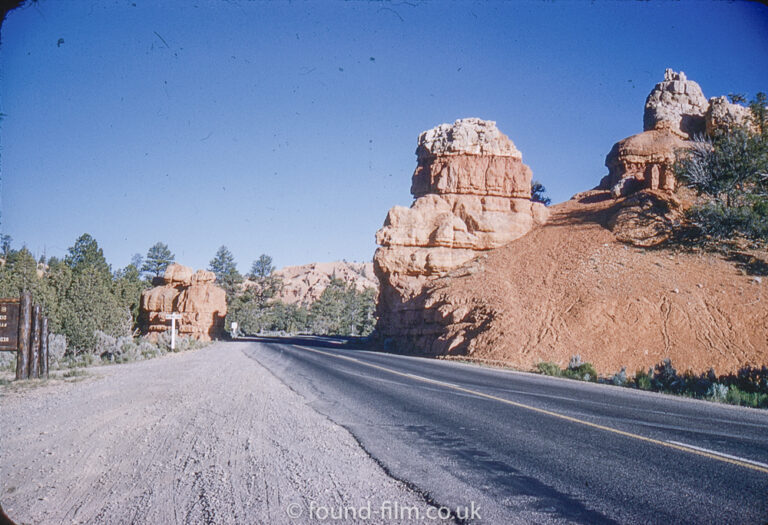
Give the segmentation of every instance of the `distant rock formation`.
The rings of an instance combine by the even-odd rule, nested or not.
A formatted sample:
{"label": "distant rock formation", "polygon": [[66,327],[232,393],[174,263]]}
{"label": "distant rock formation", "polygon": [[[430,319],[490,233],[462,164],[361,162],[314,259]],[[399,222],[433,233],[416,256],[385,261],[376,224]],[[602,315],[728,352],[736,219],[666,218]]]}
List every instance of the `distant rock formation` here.
{"label": "distant rock formation", "polygon": [[215,284],[215,276],[212,272],[201,270],[194,272],[191,268],[178,264],[171,264],[166,269],[163,277],[159,279],[160,285],[142,293],[140,307],[140,322],[143,332],[153,336],[170,329],[171,322],[165,315],[172,313],[181,313],[182,317],[176,324],[179,335],[193,337],[200,340],[208,341],[221,336],[227,311],[226,292]]}
{"label": "distant rock formation", "polygon": [[427,281],[441,276],[488,250],[502,246],[526,234],[534,225],[546,222],[549,212],[543,204],[531,201],[531,169],[522,162],[522,155],[509,138],[499,131],[494,122],[468,118],[438,126],[421,134],[418,139],[417,155],[418,163],[412,179],[411,191],[415,200],[410,208],[395,206],[389,212],[383,227],[375,234],[378,247],[374,257],[374,270],[380,282],[380,292],[377,308],[379,335],[398,334],[412,326],[418,331],[423,323],[424,307],[417,299]]}
{"label": "distant rock formation", "polygon": [[[297,266],[290,266],[279,269],[274,273],[282,279],[283,286],[278,298],[286,303],[304,305],[308,305],[317,300],[330,282],[331,278],[337,278],[355,286],[359,292],[370,288],[378,288],[378,283],[373,271],[373,266],[371,262],[363,263],[340,261],[335,262],[313,263]],[[246,281],[245,286],[249,286],[250,281]]]}
{"label": "distant rock formation", "polygon": [[748,108],[728,102],[726,97],[713,98],[707,101],[698,83],[687,79],[685,73],[666,69],[663,82],[658,83],[647,97],[643,119],[644,132],[624,139],[616,143],[607,156],[605,164],[610,173],[601,181],[600,188],[611,190],[615,198],[622,197],[643,189],[670,191],[675,191],[676,183],[673,168],[677,152],[690,146],[690,139],[729,125],[746,123],[749,112]]}

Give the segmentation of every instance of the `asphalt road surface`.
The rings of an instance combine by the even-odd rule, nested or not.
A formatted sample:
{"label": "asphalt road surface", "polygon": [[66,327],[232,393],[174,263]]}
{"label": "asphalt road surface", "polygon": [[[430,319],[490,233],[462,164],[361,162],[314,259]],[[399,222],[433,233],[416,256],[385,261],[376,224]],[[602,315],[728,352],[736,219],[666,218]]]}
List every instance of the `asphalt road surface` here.
{"label": "asphalt road surface", "polygon": [[350,349],[331,339],[309,338],[304,339],[256,339],[243,351],[308,401],[313,408],[349,430],[371,456],[391,475],[425,495],[428,501],[454,509],[457,522],[474,508],[482,523],[768,523],[768,412],[619,388],[456,363]]}

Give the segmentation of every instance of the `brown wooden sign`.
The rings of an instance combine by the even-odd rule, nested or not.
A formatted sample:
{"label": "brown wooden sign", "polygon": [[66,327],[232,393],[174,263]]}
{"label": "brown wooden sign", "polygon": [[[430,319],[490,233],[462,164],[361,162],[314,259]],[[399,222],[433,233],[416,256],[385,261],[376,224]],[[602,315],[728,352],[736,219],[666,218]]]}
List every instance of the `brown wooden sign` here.
{"label": "brown wooden sign", "polygon": [[20,308],[19,299],[0,299],[0,351],[18,351],[18,343]]}

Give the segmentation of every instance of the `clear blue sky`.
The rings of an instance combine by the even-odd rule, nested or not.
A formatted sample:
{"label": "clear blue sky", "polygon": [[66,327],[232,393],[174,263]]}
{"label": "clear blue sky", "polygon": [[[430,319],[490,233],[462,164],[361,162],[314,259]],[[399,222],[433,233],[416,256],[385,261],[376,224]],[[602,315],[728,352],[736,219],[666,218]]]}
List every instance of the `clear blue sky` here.
{"label": "clear blue sky", "polygon": [[410,205],[410,178],[414,168],[416,139],[420,131],[467,116],[495,120],[523,153],[523,159],[557,202],[595,185],[606,172],[603,159],[615,141],[641,131],[644,99],[669,66],[700,83],[706,96],[768,91],[768,8],[757,3],[692,1],[672,2],[388,2],[110,1],[40,0],[10,13],[2,29],[0,53],[1,169],[2,230],[38,255],[59,256],[85,231],[97,238],[113,268],[122,267],[158,240],[168,243],[180,263],[204,268],[222,243],[232,250],[243,272],[260,253],[270,253],[278,266],[333,260],[370,260],[375,249],[374,236],[392,205]]}

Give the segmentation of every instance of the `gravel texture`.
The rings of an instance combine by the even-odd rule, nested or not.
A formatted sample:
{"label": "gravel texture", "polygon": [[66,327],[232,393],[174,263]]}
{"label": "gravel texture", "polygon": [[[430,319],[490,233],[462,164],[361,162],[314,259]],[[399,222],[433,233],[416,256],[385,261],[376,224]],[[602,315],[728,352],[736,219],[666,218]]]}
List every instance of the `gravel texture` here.
{"label": "gravel texture", "polygon": [[[369,523],[392,521],[379,510],[389,504],[411,507],[424,514],[431,509],[421,496],[387,475],[347,431],[311,409],[302,398],[255,361],[242,355],[245,344],[215,344],[200,350],[127,365],[95,367],[76,381],[53,380],[41,383],[13,384],[0,387],[0,501],[8,514],[19,523],[306,523],[318,521],[328,512],[327,522],[353,522],[353,510],[373,508]],[[331,512],[345,512],[348,519],[331,519]]]}

